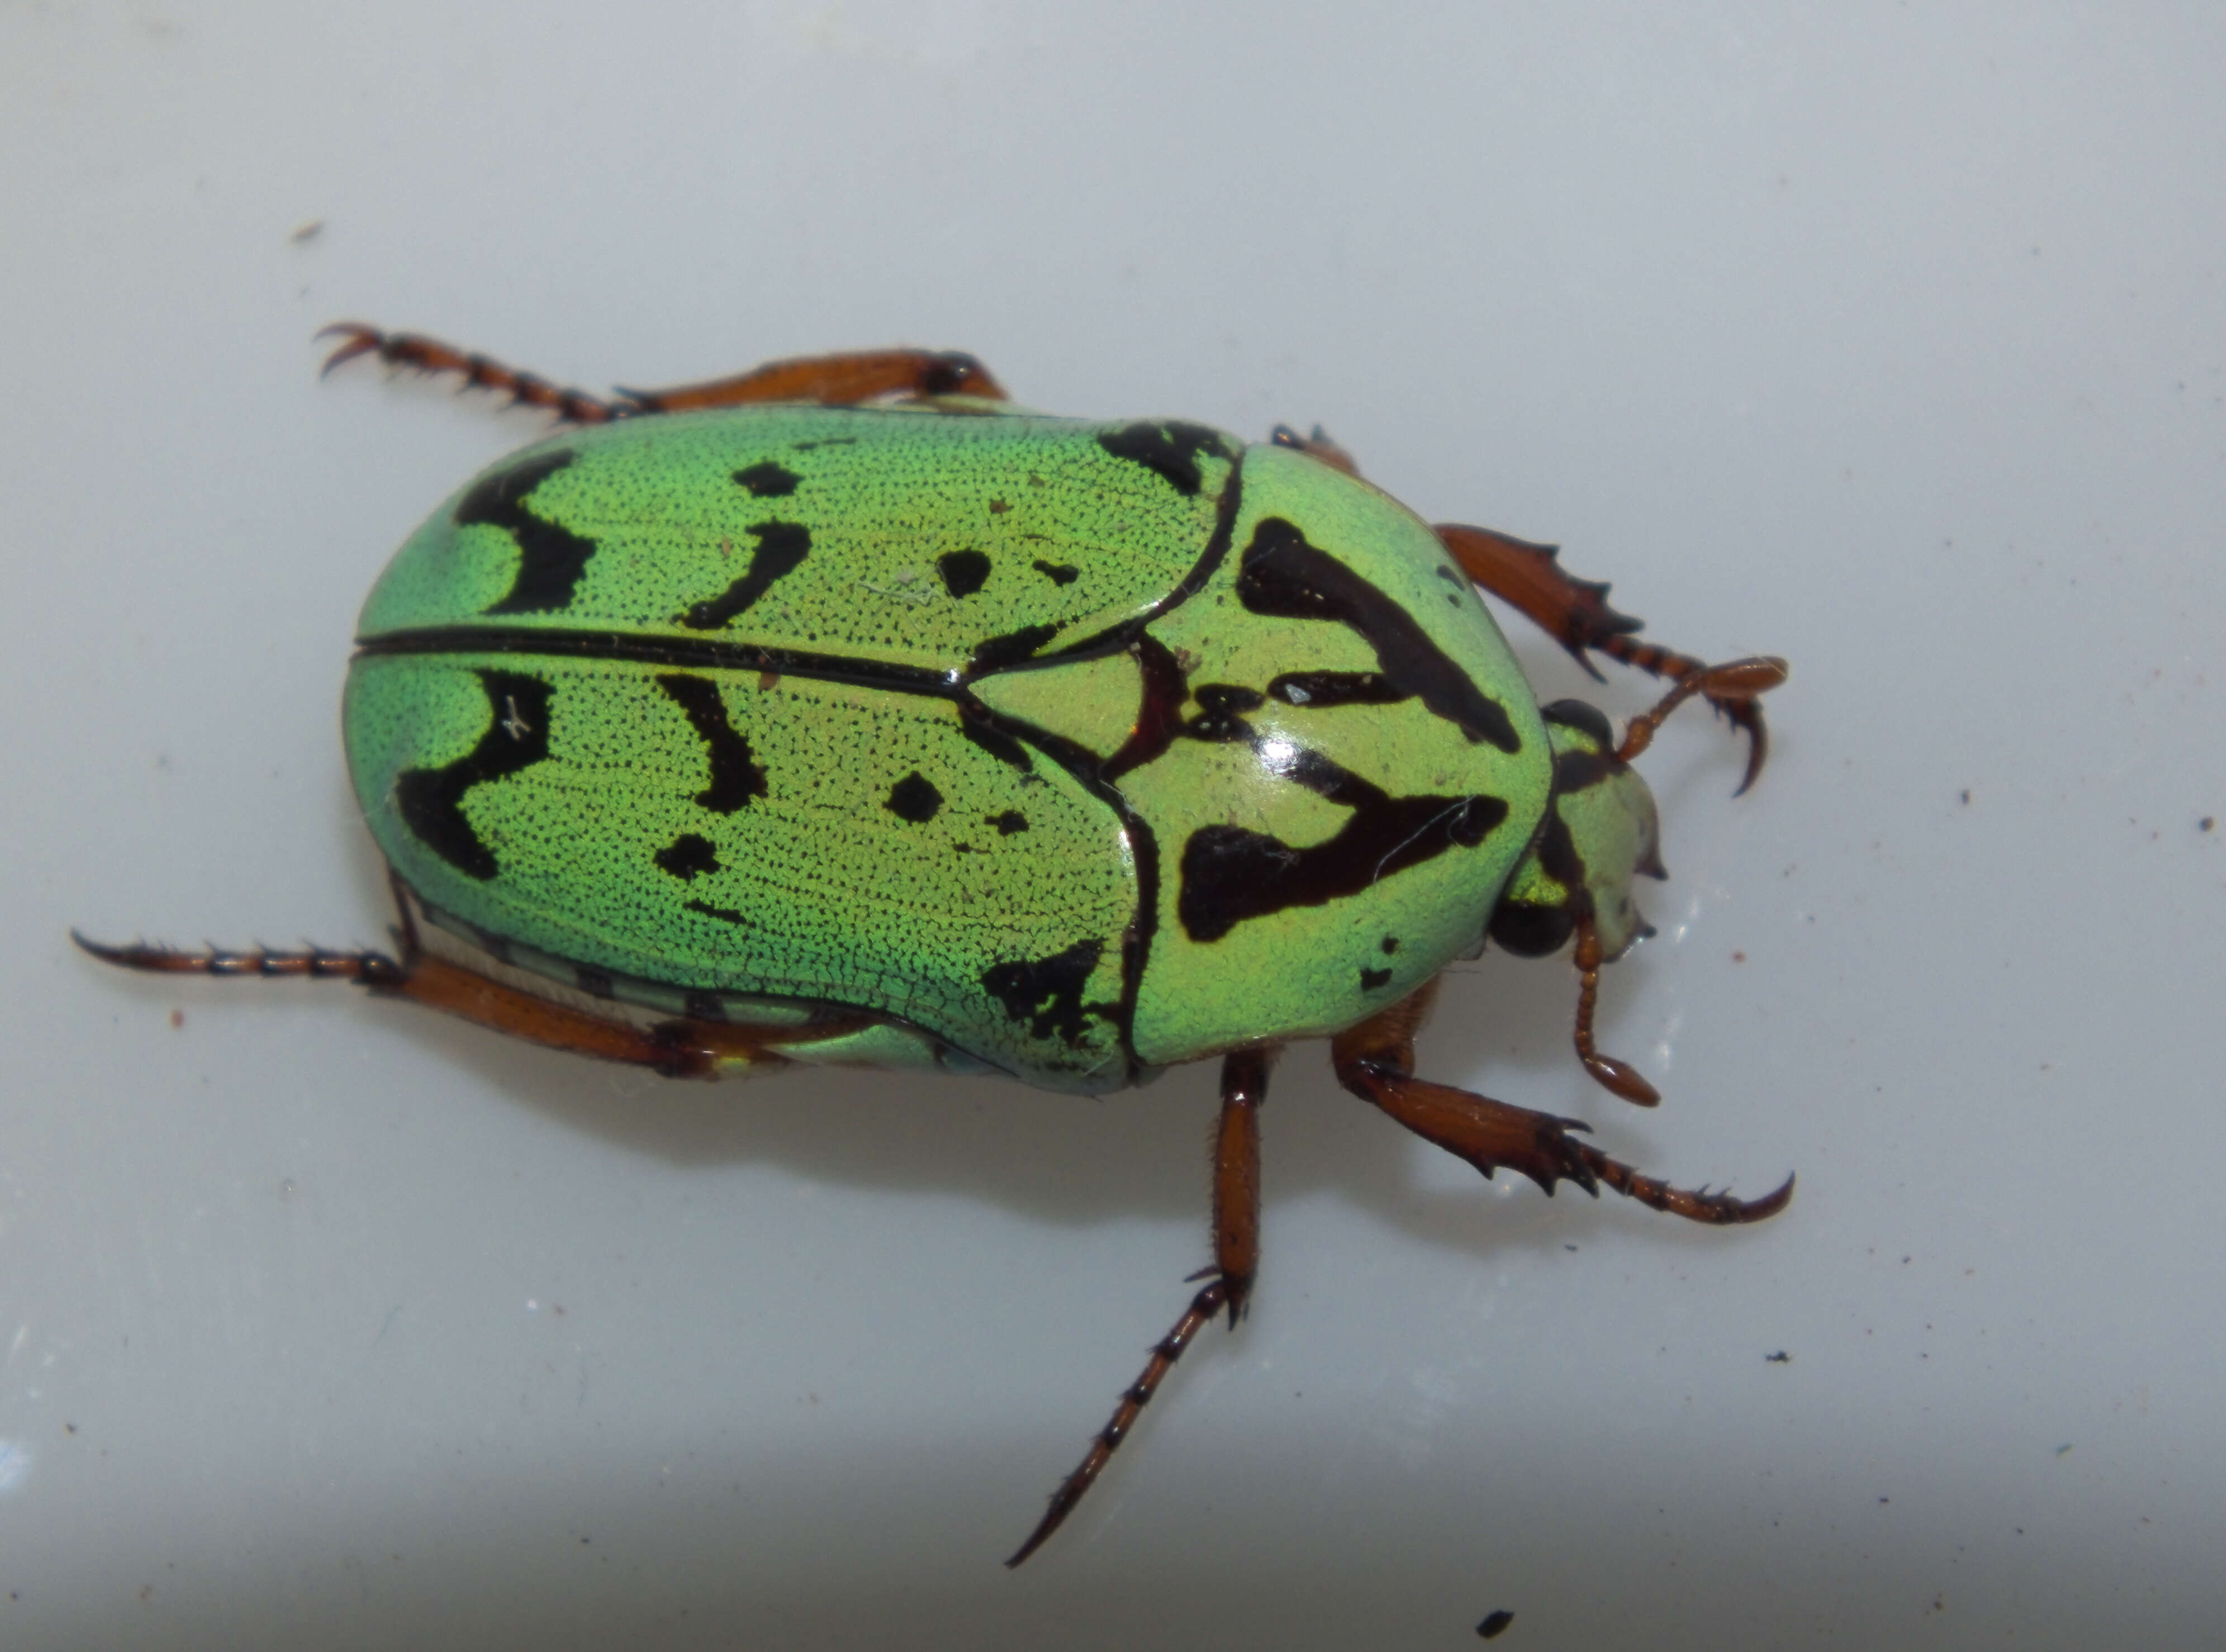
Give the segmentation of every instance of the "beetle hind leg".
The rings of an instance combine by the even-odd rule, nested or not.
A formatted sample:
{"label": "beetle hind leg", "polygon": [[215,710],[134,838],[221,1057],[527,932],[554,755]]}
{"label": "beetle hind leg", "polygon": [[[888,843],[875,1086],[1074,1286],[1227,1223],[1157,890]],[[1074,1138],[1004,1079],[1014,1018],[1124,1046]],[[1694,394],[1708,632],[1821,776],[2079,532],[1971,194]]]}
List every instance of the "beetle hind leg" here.
{"label": "beetle hind leg", "polygon": [[1260,1204],[1258,1115],[1275,1052],[1271,1046],[1234,1052],[1224,1058],[1215,1163],[1213,1218],[1215,1262],[1193,1278],[1207,1279],[1167,1333],[1154,1345],[1139,1377],[1123,1394],[1110,1420],[1093,1439],[1081,1463],[1056,1490],[1042,1519],[1006,1563],[1008,1567],[1018,1567],[1059,1528],[1095,1481],[1174,1363],[1203,1329],[1226,1308],[1232,1330],[1246,1311],[1257,1268]]}
{"label": "beetle hind leg", "polygon": [[71,931],[79,947],[105,963],[143,972],[223,977],[298,978],[353,982],[384,997],[404,999],[544,1046],[650,1069],[670,1077],[709,1077],[729,1071],[788,1064],[772,1039],[747,1029],[679,1019],[644,1028],[621,1018],[595,1014],[497,980],[426,951],[419,944],[405,906],[398,958],[372,950],[339,951],[314,947],[291,951],[208,948],[197,951],[148,944],[110,945]]}
{"label": "beetle hind leg", "polygon": [[1602,1185],[1658,1210],[1714,1226],[1765,1220],[1784,1208],[1791,1198],[1793,1178],[1759,1199],[1741,1200],[1722,1192],[1676,1188],[1612,1158],[1571,1133],[1588,1128],[1581,1122],[1520,1108],[1463,1090],[1413,1077],[1413,1044],[1434,989],[1428,987],[1337,1037],[1332,1043],[1332,1063],[1342,1084],[1423,1138],[1475,1166],[1487,1177],[1502,1166],[1526,1175],[1550,1196],[1560,1181],[1569,1180],[1595,1196]]}
{"label": "beetle hind leg", "polygon": [[340,340],[322,366],[322,375],[358,357],[372,353],[389,365],[428,375],[454,374],[461,378],[464,388],[483,389],[508,396],[512,403],[527,405],[555,414],[560,422],[584,424],[607,423],[629,410],[576,388],[560,386],[534,373],[514,369],[482,354],[464,351],[423,335],[385,330],[362,323],[341,322],[323,328],[316,336]]}

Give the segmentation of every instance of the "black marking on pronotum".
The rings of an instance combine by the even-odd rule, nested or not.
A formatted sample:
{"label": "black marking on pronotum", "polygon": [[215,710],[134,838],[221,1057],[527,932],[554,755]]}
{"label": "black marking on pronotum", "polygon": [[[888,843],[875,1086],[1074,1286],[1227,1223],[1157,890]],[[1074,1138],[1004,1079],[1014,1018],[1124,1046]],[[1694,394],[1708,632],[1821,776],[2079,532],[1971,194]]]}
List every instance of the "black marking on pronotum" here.
{"label": "black marking on pronotum", "polygon": [[1017,810],[1008,810],[997,815],[984,817],[985,823],[995,824],[1001,836],[1009,836],[1028,830],[1029,827],[1026,816]]}
{"label": "black marking on pronotum", "polygon": [[500,868],[495,855],[476,834],[461,805],[472,786],[512,776],[549,757],[550,684],[539,678],[517,672],[480,667],[474,671],[488,700],[490,724],[469,753],[438,768],[409,768],[397,776],[393,786],[395,807],[405,826],[430,850],[467,875],[483,881],[493,879]]}
{"label": "black marking on pronotum", "polygon": [[747,921],[740,910],[714,905],[699,899],[692,899],[684,903],[684,909],[738,926],[747,927]]}
{"label": "black marking on pronotum", "polygon": [[[1579,919],[1593,914],[1587,870],[1560,805],[1561,799],[1603,781],[1625,766],[1613,754],[1612,731],[1605,715],[1587,702],[1570,699],[1555,702],[1542,710],[1546,721],[1577,729],[1599,745],[1600,751],[1563,750],[1555,753],[1551,799],[1530,854],[1542,872],[1564,893],[1560,902],[1536,902],[1502,899],[1491,913],[1486,931],[1493,944],[1519,956],[1540,956],[1556,951],[1568,942]],[[1658,860],[1648,869],[1662,876]]]}
{"label": "black marking on pronotum", "polygon": [[1011,1020],[1027,1022],[1030,1036],[1040,1039],[1056,1034],[1075,1047],[1081,1043],[1084,1017],[1103,1012],[1083,1003],[1081,995],[1105,950],[1102,940],[1085,939],[1049,957],[1034,960],[1014,960],[992,966],[981,976],[985,989],[1001,1002]]}
{"label": "black marking on pronotum", "polygon": [[797,569],[811,550],[811,533],[804,524],[769,521],[749,526],[746,531],[759,540],[748,569],[716,599],[695,604],[677,618],[677,623],[691,630],[708,631],[723,626],[757,601],[779,579]]}
{"label": "black marking on pronotum", "polygon": [[917,824],[931,821],[942,807],[944,799],[939,791],[916,770],[894,785],[884,804],[886,809],[905,821]]}
{"label": "black marking on pronotum", "polygon": [[1146,421],[1099,434],[1097,440],[1102,448],[1112,456],[1135,462],[1158,474],[1186,497],[1198,495],[1204,478],[1199,460],[1202,454],[1233,461],[1236,455],[1230,452],[1220,433],[1207,427],[1182,422],[1157,423]]}
{"label": "black marking on pronotum", "polygon": [[713,843],[701,834],[683,832],[669,847],[657,851],[652,859],[660,869],[684,881],[722,869]]}
{"label": "black marking on pronotum", "polygon": [[937,559],[936,567],[947,591],[954,599],[971,596],[983,587],[991,571],[990,559],[978,550],[966,549],[946,553]]}
{"label": "black marking on pronotum", "polygon": [[795,442],[789,445],[793,452],[810,452],[822,448],[855,445],[861,438],[854,436],[824,438]]}
{"label": "black marking on pronotum", "polygon": [[1032,568],[1052,580],[1055,585],[1063,586],[1072,583],[1079,576],[1079,569],[1072,564],[1055,564],[1039,557],[1032,562]]}
{"label": "black marking on pronotum", "polygon": [[976,647],[964,670],[970,678],[1029,659],[1059,632],[1060,626],[1046,624],[1027,626],[983,640]]}
{"label": "black marking on pronotum", "polygon": [[1298,527],[1279,517],[1262,519],[1242,556],[1237,585],[1240,600],[1250,612],[1277,617],[1333,621],[1349,626],[1374,648],[1385,682],[1392,688],[1420,697],[1432,712],[1455,723],[1471,741],[1484,740],[1510,754],[1521,751],[1521,740],[1505,708],[1487,696],[1402,607],[1337,558],[1308,543]]}
{"label": "black marking on pronotum", "polygon": [[1390,982],[1394,972],[1388,969],[1371,969],[1364,967],[1359,969],[1359,982],[1363,990],[1371,992],[1379,990]]}
{"label": "black marking on pronotum", "polygon": [[612,999],[615,997],[615,983],[611,973],[601,969],[583,965],[576,965],[573,969],[574,982],[581,991],[600,999]]}
{"label": "black marking on pronotum", "polygon": [[470,488],[454,510],[453,519],[459,526],[486,525],[508,531],[518,547],[518,561],[510,591],[481,611],[491,615],[560,611],[571,601],[578,582],[597,548],[595,542],[535,515],[525,508],[526,499],[550,476],[574,463],[577,454],[564,448],[524,460],[486,476]]}
{"label": "black marking on pronotum", "polygon": [[1457,847],[1476,847],[1508,816],[1509,804],[1496,796],[1393,796],[1314,752],[1301,752],[1287,777],[1352,812],[1336,835],[1320,843],[1297,848],[1266,834],[1232,825],[1213,824],[1193,832],[1183,849],[1177,913],[1191,939],[1203,943],[1219,939],[1243,921],[1301,906],[1314,906],[1359,893],[1379,880]]}
{"label": "black marking on pronotum", "polygon": [[795,492],[802,479],[798,474],[773,461],[765,461],[733,473],[733,480],[756,498],[785,498]]}
{"label": "black marking on pronotum", "polygon": [[1199,715],[1183,726],[1182,733],[1191,738],[1211,743],[1231,743],[1250,740],[1254,731],[1243,720],[1243,714],[1260,709],[1266,702],[1258,691],[1240,685],[1210,683],[1199,685],[1192,692],[1201,708]]}
{"label": "black marking on pronotum", "polygon": [[681,708],[696,734],[706,743],[709,765],[709,784],[693,800],[715,813],[731,814],[746,805],[752,798],[766,795],[766,773],[755,762],[747,739],[732,726],[717,685],[709,678],[675,673],[658,676],[658,684]]}
{"label": "black marking on pronotum", "polygon": [[1412,697],[1411,690],[1393,684],[1382,673],[1315,670],[1281,674],[1272,680],[1268,689],[1269,696],[1289,705],[1328,708],[1355,704],[1371,705],[1397,703]]}

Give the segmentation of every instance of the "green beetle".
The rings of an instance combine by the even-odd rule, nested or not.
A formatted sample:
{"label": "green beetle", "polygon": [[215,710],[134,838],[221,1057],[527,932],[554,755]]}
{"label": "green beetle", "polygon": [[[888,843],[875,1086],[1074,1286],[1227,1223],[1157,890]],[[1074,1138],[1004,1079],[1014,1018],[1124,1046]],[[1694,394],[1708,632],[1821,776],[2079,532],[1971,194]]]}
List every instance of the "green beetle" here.
{"label": "green beetle", "polygon": [[[1412,1045],[1441,969],[1487,944],[1534,955],[1574,944],[1579,1058],[1616,1095],[1651,1105],[1652,1087],[1592,1041],[1598,969],[1644,933],[1631,880],[1661,874],[1652,797],[1629,764],[1674,707],[1698,693],[1751,736],[1746,790],[1766,751],[1758,696],[1785,678],[1782,660],[1703,664],[1638,641],[1599,586],[1561,574],[1551,550],[1476,528],[1428,525],[1368,483],[1320,431],[1255,445],[1181,421],[1081,422],[1020,412],[971,356],[901,350],[795,360],[696,386],[599,399],[420,337],[346,323],[328,368],[361,354],[510,394],[569,427],[495,465],[447,502],[397,555],[363,608],[343,718],[352,779],[397,891],[398,954],[84,946],[142,970],[345,978],[545,1044],[690,1077],[818,1063],[1007,1074],[1052,1090],[1096,1095],[1208,1056],[1224,1060],[1214,1185],[1215,1266],[1010,1565],[1026,1559],[1071,1512],[1182,1350],[1217,1313],[1242,1316],[1257,1267],[1257,1113],[1281,1044],[1324,1036],[1345,1086],[1480,1170],[1610,1187],[1689,1219],[1727,1224],[1773,1215],[1793,1184],[1754,1202],[1666,1187],[1580,1141],[1574,1123],[1415,1077]],[[1596,651],[1675,683],[1618,740],[1602,714],[1575,701],[1540,708],[1476,588],[1480,584],[1537,620],[1583,664]]]}

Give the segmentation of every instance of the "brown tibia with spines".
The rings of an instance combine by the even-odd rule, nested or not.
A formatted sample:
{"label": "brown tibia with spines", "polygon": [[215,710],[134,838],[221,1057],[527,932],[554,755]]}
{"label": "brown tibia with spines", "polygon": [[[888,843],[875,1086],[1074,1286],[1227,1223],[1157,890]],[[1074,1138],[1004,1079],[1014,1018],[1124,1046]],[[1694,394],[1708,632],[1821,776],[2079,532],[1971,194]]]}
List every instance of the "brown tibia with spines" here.
{"label": "brown tibia with spines", "polygon": [[734,377],[659,391],[620,391],[616,401],[601,398],[422,335],[391,332],[350,321],[326,327],[317,336],[341,340],[324,365],[324,373],[357,357],[372,353],[389,365],[429,374],[456,374],[469,386],[508,395],[512,402],[549,411],[563,422],[592,425],[632,416],[774,402],[814,402],[830,405],[850,405],[888,397],[963,397],[1002,401],[1007,393],[977,359],[964,353],[900,349],[839,353],[774,362]]}
{"label": "brown tibia with spines", "polygon": [[1601,1183],[1652,1208],[1714,1226],[1764,1220],[1785,1207],[1794,1187],[1793,1177],[1760,1200],[1739,1200],[1722,1193],[1676,1189],[1614,1160],[1568,1134],[1588,1128],[1581,1122],[1521,1109],[1468,1091],[1413,1077],[1413,1040],[1435,987],[1434,982],[1382,1013],[1339,1035],[1332,1042],[1332,1060],[1340,1083],[1424,1138],[1470,1163],[1488,1177],[1498,1167],[1510,1168],[1532,1179],[1550,1196],[1559,1180],[1570,1180],[1596,1196]]}
{"label": "brown tibia with spines", "polygon": [[[1635,638],[1643,622],[1613,610],[1607,603],[1608,583],[1574,579],[1559,567],[1556,546],[1529,543],[1494,531],[1461,524],[1435,524],[1434,531],[1458,565],[1478,585],[1515,607],[1553,637],[1597,680],[1587,651],[1597,651],[1644,672],[1684,683],[1694,677],[1727,668],[1710,668],[1696,658]],[[1777,679],[1752,688],[1738,680],[1710,678],[1695,689],[1751,739],[1750,757],[1738,791],[1744,792],[1760,773],[1767,753],[1767,731],[1756,696],[1784,679],[1783,661]]]}
{"label": "brown tibia with spines", "polygon": [[1245,1311],[1256,1274],[1259,1253],[1260,1191],[1258,1117],[1276,1050],[1271,1045],[1234,1052],[1224,1058],[1222,1105],[1217,1137],[1213,1193],[1214,1264],[1193,1278],[1209,1278],[1167,1333],[1154,1345],[1139,1377],[1123,1395],[1110,1420],[1093,1439],[1081,1463],[1058,1487],[1042,1519],[1005,1565],[1018,1567],[1057,1530],[1087,1492],[1173,1366],[1198,1335],[1225,1306],[1232,1330]]}

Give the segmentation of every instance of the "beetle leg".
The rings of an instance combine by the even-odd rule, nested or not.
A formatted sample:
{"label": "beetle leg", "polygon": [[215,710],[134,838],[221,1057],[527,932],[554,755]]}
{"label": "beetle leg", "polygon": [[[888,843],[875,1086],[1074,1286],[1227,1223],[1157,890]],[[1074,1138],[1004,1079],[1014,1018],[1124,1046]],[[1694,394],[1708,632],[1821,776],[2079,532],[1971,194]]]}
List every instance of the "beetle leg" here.
{"label": "beetle leg", "polygon": [[1358,477],[1360,473],[1356,461],[1351,453],[1332,439],[1320,424],[1315,425],[1309,436],[1302,436],[1291,426],[1277,424],[1269,434],[1272,445],[1292,448],[1306,454],[1349,475]]}
{"label": "beetle leg", "polygon": [[983,364],[969,353],[899,348],[782,359],[731,377],[657,391],[619,390],[628,414],[661,413],[773,402],[805,402],[831,405],[852,405],[887,397],[917,397],[961,396],[989,400],[1007,400],[1007,393]]}
{"label": "beetle leg", "polygon": [[1580,990],[1573,1031],[1574,1046],[1581,1064],[1593,1079],[1613,1094],[1638,1106],[1651,1107],[1659,1104],[1659,1093],[1637,1069],[1618,1058],[1600,1054],[1594,1044],[1593,1026],[1602,956],[1596,925],[1588,918],[1580,918],[1575,926],[1574,962],[1580,975]]}
{"label": "beetle leg", "polygon": [[1569,1134],[1589,1128],[1580,1122],[1519,1108],[1466,1090],[1413,1077],[1413,1037],[1427,1008],[1427,988],[1339,1036],[1332,1042],[1332,1059],[1340,1083],[1413,1131],[1491,1176],[1496,1168],[1509,1167],[1532,1179],[1550,1196],[1558,1182],[1567,1179],[1596,1197],[1601,1183],[1654,1209],[1705,1223],[1725,1225],[1763,1220],[1784,1208],[1791,1196],[1794,1178],[1758,1200],[1739,1200],[1724,1193],[1678,1189],[1635,1171]]}
{"label": "beetle leg", "polygon": [[1276,1052],[1273,1045],[1233,1052],[1224,1058],[1213,1191],[1214,1264],[1198,1276],[1209,1278],[1165,1337],[1154,1347],[1140,1376],[1122,1395],[1111,1418],[1091,1443],[1080,1465],[1057,1489],[1041,1521],[1005,1564],[1016,1568],[1056,1531],[1091,1487],[1173,1364],[1203,1328],[1226,1307],[1232,1330],[1247,1308],[1257,1267],[1260,1204],[1258,1109],[1264,1102],[1268,1074]]}
{"label": "beetle leg", "polygon": [[516,370],[475,353],[468,353],[423,335],[386,331],[361,323],[346,322],[327,327],[315,336],[341,339],[321,370],[323,374],[359,356],[373,353],[388,365],[430,375],[446,373],[460,374],[467,388],[480,388],[507,394],[513,404],[523,404],[550,411],[563,422],[587,424],[606,423],[632,410],[574,388],[560,387],[537,375]]}
{"label": "beetle leg", "polygon": [[[296,977],[352,981],[383,996],[402,998],[545,1046],[649,1068],[670,1077],[709,1077],[738,1065],[787,1064],[763,1032],[692,1020],[674,1020],[646,1029],[620,1018],[598,1016],[499,982],[423,951],[417,943],[413,926],[403,928],[399,960],[375,950],[335,951],[314,947],[294,952],[209,948],[198,952],[137,943],[121,947],[99,944],[73,931],[73,939],[92,956],[118,966],[142,971],[219,976]],[[811,1034],[823,1037],[828,1029],[813,1026]]]}
{"label": "beetle leg", "polygon": [[[1593,650],[1643,671],[1682,683],[1710,669],[1698,659],[1635,638],[1643,622],[1613,609],[1607,602],[1608,583],[1575,579],[1559,567],[1556,546],[1534,543],[1485,528],[1441,523],[1433,529],[1457,564],[1475,583],[1517,608],[1561,645],[1596,681],[1601,677],[1587,654]],[[1738,791],[1745,791],[1760,772],[1767,751],[1766,728],[1756,696],[1775,683],[1758,688],[1735,683],[1701,683],[1697,690],[1751,739],[1750,759]]]}

